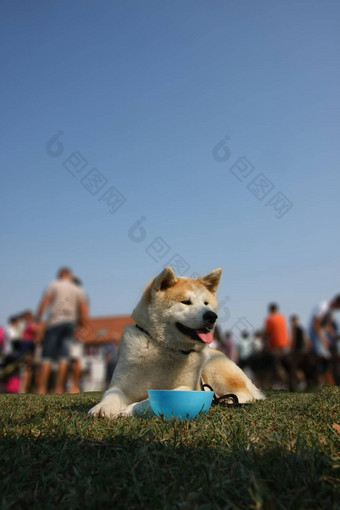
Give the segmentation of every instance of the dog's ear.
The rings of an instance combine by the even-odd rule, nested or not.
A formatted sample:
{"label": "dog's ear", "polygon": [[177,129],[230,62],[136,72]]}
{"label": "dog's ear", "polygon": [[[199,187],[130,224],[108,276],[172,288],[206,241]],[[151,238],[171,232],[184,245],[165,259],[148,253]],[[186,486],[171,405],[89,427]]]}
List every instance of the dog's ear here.
{"label": "dog's ear", "polygon": [[170,266],[167,266],[155,279],[153,285],[153,290],[157,291],[164,290],[174,285],[178,280],[173,270]]}
{"label": "dog's ear", "polygon": [[205,285],[210,292],[215,293],[219,284],[220,278],[221,278],[222,270],[221,268],[217,268],[205,276],[201,277],[200,276],[200,281]]}

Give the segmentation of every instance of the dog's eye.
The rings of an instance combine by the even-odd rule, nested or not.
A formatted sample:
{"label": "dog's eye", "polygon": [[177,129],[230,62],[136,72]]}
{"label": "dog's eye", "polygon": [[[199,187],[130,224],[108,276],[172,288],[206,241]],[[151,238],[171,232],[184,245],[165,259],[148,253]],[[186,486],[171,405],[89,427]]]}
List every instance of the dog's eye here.
{"label": "dog's eye", "polygon": [[184,300],[182,301],[181,302],[181,303],[187,305],[191,305],[192,304],[191,300]]}
{"label": "dog's eye", "polygon": [[206,300],[204,303],[204,305],[208,305],[209,304]]}

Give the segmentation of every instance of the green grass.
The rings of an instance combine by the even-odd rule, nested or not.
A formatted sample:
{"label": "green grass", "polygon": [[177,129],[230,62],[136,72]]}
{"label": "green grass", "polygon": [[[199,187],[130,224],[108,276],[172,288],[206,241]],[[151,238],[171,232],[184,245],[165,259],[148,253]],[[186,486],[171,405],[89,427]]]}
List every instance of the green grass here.
{"label": "green grass", "polygon": [[1,410],[0,427],[0,488],[2,509],[17,509],[23,508],[40,509],[60,508],[71,509],[103,508],[122,509],[273,509],[318,509],[323,510],[340,508],[339,497],[340,458],[339,454],[340,434],[331,426],[335,423],[340,424],[340,388],[325,387],[316,394],[293,394],[286,392],[268,392],[268,399],[249,406],[234,408],[212,407],[208,414],[198,420],[180,421],[157,418],[121,418],[113,420],[91,418],[86,415],[89,408],[99,400],[100,394],[92,393],[77,395],[0,395]]}

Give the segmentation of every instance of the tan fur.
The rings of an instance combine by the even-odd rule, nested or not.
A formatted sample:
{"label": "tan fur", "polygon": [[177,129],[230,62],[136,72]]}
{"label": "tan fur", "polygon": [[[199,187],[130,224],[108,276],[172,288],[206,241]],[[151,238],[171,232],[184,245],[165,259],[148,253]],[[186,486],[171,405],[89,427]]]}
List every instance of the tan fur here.
{"label": "tan fur", "polygon": [[211,349],[211,355],[209,360],[204,365],[202,369],[202,380],[214,388],[215,392],[218,396],[228,393],[233,393],[237,395],[240,402],[252,402],[258,399],[264,399],[263,395],[237,365],[220,352],[213,349]]}
{"label": "tan fur", "polygon": [[147,286],[142,297],[142,298],[146,303],[150,303],[152,298],[152,287],[155,279],[152,279]]}
{"label": "tan fur", "polygon": [[[144,413],[148,406],[147,389],[199,389],[200,379],[209,384],[219,396],[229,393],[237,394],[240,402],[250,402],[264,397],[238,366],[221,353],[211,348],[194,335],[195,339],[178,328],[178,323],[194,332],[207,328],[204,317],[207,311],[216,312],[217,308],[216,292],[222,270],[216,269],[204,277],[194,279],[176,276],[171,268],[167,267],[149,283],[140,301],[134,310],[132,316],[136,322],[145,332],[132,325],[126,326],[120,345],[118,363],[113,375],[112,381],[101,402],[91,409],[90,414],[97,416],[112,417],[122,414],[128,415]],[[181,302],[190,300],[190,305]]]}
{"label": "tan fur", "polygon": [[[183,278],[174,284],[172,287],[168,289],[167,294],[167,299],[176,301],[180,301],[186,298],[187,293],[188,291],[192,291],[199,286],[196,282],[196,285],[193,280],[187,278]],[[199,285],[203,288],[205,286],[202,284]]]}

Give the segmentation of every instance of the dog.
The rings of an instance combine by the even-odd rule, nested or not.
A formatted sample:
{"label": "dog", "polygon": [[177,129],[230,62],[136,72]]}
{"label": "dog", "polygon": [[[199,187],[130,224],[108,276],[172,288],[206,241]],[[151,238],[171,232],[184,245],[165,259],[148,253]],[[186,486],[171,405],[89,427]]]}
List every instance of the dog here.
{"label": "dog", "polygon": [[147,389],[172,389],[199,390],[201,381],[210,385],[218,397],[233,392],[241,404],[265,398],[261,391],[256,387],[239,367],[222,353],[210,347],[217,318],[217,305],[216,292],[222,271],[219,267],[203,277],[193,278],[176,276],[172,268],[168,266],[150,282],[131,316],[137,325],[126,325],[119,347],[118,360],[109,388],[105,393],[100,403],[93,407],[88,413],[93,416],[113,418],[120,415],[138,415],[151,413],[147,393]]}

